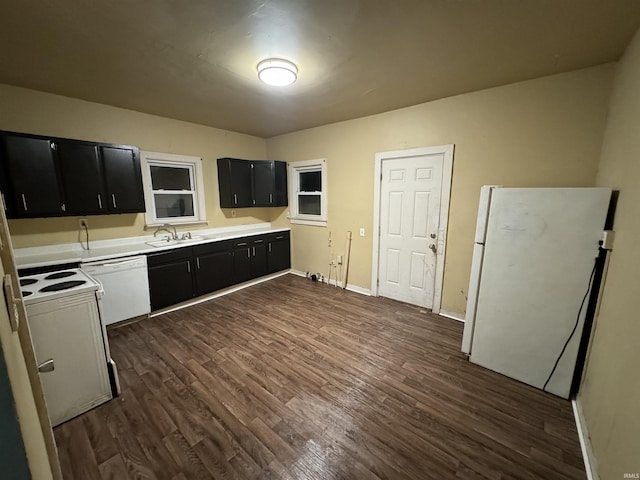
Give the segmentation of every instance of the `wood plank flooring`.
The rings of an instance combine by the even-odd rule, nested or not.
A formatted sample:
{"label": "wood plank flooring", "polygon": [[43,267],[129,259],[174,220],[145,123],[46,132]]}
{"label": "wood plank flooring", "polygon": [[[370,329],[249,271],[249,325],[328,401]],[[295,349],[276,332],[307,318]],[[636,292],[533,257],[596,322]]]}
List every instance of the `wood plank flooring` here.
{"label": "wood plank flooring", "polygon": [[585,474],[570,403],[469,363],[459,350],[462,324],[392,300],[363,296],[291,275],[287,275],[202,304],[109,331],[113,357],[119,369],[123,395],[54,429],[65,480],[115,479],[258,479],[309,480],[524,479],[585,479]]}

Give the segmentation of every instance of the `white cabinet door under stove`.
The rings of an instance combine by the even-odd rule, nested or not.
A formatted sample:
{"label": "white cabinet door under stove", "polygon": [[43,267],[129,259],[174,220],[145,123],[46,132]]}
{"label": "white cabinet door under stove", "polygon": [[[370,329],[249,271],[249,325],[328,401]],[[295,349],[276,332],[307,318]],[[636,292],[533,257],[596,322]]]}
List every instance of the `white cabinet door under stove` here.
{"label": "white cabinet door under stove", "polygon": [[111,399],[112,397],[107,368],[107,362],[95,292],[88,292],[25,306],[36,358],[39,365],[51,358],[54,362],[54,371],[40,374],[40,376],[52,426],[57,425]]}

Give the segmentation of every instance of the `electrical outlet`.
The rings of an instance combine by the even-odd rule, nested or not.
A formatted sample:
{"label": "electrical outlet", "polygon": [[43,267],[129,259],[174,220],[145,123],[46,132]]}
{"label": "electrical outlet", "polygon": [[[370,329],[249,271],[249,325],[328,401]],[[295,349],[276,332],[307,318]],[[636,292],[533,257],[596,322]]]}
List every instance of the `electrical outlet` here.
{"label": "electrical outlet", "polygon": [[342,265],[342,255],[337,255],[337,259],[336,257],[337,263],[338,265]]}
{"label": "electrical outlet", "polygon": [[88,228],[88,220],[85,218],[81,218],[79,219],[78,220],[78,227],[81,229]]}
{"label": "electrical outlet", "polygon": [[360,236],[363,237],[365,236],[365,228],[363,227],[364,228],[360,228],[359,233]]}
{"label": "electrical outlet", "polygon": [[236,210],[234,209],[232,210],[231,211],[231,216],[235,218],[237,214],[236,215]]}

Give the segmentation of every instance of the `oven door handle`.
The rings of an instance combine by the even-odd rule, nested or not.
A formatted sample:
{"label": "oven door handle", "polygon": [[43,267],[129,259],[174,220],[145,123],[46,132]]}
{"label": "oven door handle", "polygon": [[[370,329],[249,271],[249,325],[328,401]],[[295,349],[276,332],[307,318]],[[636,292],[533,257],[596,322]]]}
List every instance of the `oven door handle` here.
{"label": "oven door handle", "polygon": [[103,267],[114,266],[123,265],[140,261],[140,258],[136,258],[132,259],[129,259],[121,261],[108,262],[94,263],[89,263],[85,264],[85,266],[90,267]]}

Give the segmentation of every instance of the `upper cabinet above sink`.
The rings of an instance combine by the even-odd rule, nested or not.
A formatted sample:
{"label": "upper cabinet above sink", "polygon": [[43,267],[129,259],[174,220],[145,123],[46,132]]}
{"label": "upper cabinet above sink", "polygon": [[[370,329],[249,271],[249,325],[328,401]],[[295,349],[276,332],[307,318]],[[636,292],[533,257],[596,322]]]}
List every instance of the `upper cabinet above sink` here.
{"label": "upper cabinet above sink", "polygon": [[287,171],[285,162],[264,160],[246,160],[230,158],[221,158],[217,160],[218,170],[218,178],[221,208],[288,206],[287,191]]}
{"label": "upper cabinet above sink", "polygon": [[10,132],[0,132],[0,186],[8,218],[22,218],[76,215],[145,212],[140,166],[139,151],[137,147],[30,135]]}

